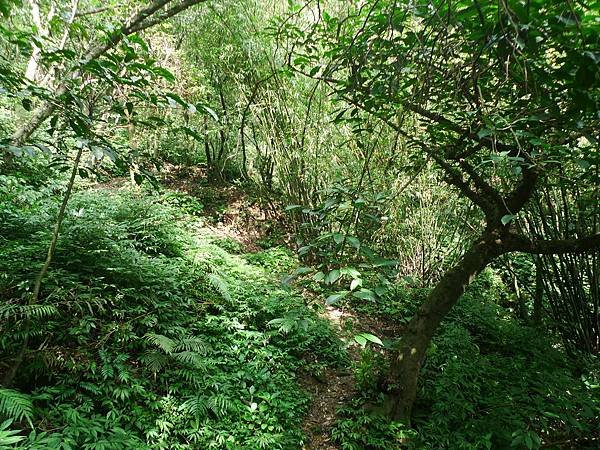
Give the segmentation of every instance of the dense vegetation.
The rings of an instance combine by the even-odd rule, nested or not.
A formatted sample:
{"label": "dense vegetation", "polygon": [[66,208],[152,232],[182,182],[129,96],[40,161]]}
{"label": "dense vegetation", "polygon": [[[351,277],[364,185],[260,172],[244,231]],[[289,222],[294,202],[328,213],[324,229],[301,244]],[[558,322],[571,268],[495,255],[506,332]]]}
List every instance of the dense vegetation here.
{"label": "dense vegetation", "polygon": [[597,448],[600,443],[600,135],[600,5],[599,1],[371,0],[362,1],[190,0],[0,0],[0,325],[0,448],[47,449],[279,449]]}

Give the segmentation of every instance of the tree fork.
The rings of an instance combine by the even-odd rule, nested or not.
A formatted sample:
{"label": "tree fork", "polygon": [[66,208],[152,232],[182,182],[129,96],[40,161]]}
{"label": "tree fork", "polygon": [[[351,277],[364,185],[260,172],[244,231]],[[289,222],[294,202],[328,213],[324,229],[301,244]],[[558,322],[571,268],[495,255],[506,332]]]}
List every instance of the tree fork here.
{"label": "tree fork", "polygon": [[398,347],[392,357],[387,383],[389,387],[384,407],[384,413],[393,419],[409,424],[415,399],[417,394],[419,372],[428,347],[441,322],[460,298],[474,279],[492,261],[503,254],[518,251],[537,254],[578,253],[594,251],[600,248],[600,234],[578,239],[566,240],[554,240],[533,242],[522,236],[511,233],[507,227],[500,227],[485,232],[471,247],[456,265],[443,276],[410,321]]}

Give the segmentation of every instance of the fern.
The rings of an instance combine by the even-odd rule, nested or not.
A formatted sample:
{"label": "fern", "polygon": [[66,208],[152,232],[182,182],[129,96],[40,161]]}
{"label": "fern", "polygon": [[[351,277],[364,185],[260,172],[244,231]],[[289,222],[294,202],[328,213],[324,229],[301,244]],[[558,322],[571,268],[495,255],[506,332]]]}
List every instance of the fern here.
{"label": "fern", "polygon": [[193,416],[197,418],[200,418],[205,416],[209,409],[209,404],[204,396],[197,396],[191,398],[187,400],[180,406],[180,410],[185,413]]}
{"label": "fern", "polygon": [[161,353],[154,351],[145,354],[140,357],[140,361],[144,363],[152,372],[156,373],[162,370],[167,364],[169,360],[167,356]]}
{"label": "fern", "polygon": [[193,397],[187,400],[181,405],[180,410],[197,418],[205,416],[209,411],[218,417],[222,417],[226,415],[228,411],[233,410],[233,403],[225,394],[217,394],[208,398],[201,395]]}
{"label": "fern", "polygon": [[167,354],[172,354],[177,344],[175,341],[163,335],[157,334],[147,334],[143,337],[151,343],[163,351]]}
{"label": "fern", "polygon": [[57,308],[53,305],[36,304],[30,305],[19,305],[9,304],[0,307],[0,319],[4,320],[19,319],[36,319],[47,318],[56,315],[58,312]]}
{"label": "fern", "polygon": [[0,414],[15,421],[19,421],[26,419],[33,429],[32,419],[33,415],[33,404],[28,395],[19,392],[11,389],[0,388]]}
{"label": "fern", "polygon": [[177,353],[172,353],[173,358],[182,363],[197,366],[201,366],[202,360],[200,354],[193,352],[187,351]]}
{"label": "fern", "polygon": [[187,367],[184,367],[176,372],[178,377],[182,378],[187,384],[195,387],[199,387],[203,385],[205,381],[205,375],[204,371],[198,371],[197,368],[192,369]]}
{"label": "fern", "polygon": [[208,402],[208,406],[211,411],[218,417],[223,417],[228,411],[232,409],[233,405],[232,401],[224,394],[217,394],[209,398]]}
{"label": "fern", "polygon": [[189,351],[199,353],[206,353],[207,347],[204,341],[198,338],[192,337],[188,338],[184,338],[178,341],[177,345],[175,349],[177,351]]}
{"label": "fern", "polygon": [[221,295],[228,302],[232,301],[232,299],[228,283],[221,277],[216,274],[212,273],[208,275],[208,279],[211,284]]}

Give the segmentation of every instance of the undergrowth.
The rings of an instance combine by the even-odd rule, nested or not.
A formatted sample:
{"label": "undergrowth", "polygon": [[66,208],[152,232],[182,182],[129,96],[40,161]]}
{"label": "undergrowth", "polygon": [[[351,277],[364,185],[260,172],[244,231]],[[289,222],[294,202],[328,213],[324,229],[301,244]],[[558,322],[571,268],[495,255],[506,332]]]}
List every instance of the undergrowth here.
{"label": "undergrowth", "polygon": [[[522,325],[503,308],[497,305],[502,285],[489,269],[473,284],[444,322],[440,331],[434,338],[423,366],[418,399],[414,407],[412,430],[391,422],[378,413],[378,407],[383,399],[374,382],[384,369],[384,359],[367,348],[356,366],[357,381],[361,389],[358,396],[338,411],[339,418],[332,435],[344,450],[401,448],[428,449],[446,448],[450,449],[559,448],[596,448],[600,413],[600,371],[597,361],[587,361],[588,366],[584,373],[597,373],[596,377],[580,377],[574,362],[567,359],[559,339],[540,329]],[[396,318],[414,313],[415,297],[426,296],[427,290],[405,290],[398,286],[394,301],[387,299],[390,316]],[[367,310],[373,306],[362,307]]]}
{"label": "undergrowth", "polygon": [[75,193],[70,202],[54,261],[44,282],[39,304],[27,305],[32,283],[45,255],[59,198],[50,192],[40,193],[15,178],[0,187],[0,228],[0,293],[4,301],[0,309],[0,370],[6,371],[26,336],[30,341],[14,386],[0,391],[0,446],[33,449],[210,449],[285,449],[301,447],[303,437],[299,426],[309,400],[296,381],[297,370],[319,370],[320,364],[338,364],[345,359],[341,345],[327,323],[317,317],[298,294],[281,287],[275,274],[297,264],[288,252],[275,249],[249,256],[233,254],[195,218],[187,215],[193,203],[172,195],[153,196],[127,190],[93,189]]}

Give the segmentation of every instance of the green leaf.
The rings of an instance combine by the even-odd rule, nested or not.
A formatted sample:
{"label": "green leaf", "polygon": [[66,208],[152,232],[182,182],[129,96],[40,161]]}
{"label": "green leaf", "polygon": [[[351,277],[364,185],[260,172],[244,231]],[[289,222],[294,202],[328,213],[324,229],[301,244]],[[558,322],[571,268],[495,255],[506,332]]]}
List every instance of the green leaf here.
{"label": "green leaf", "polygon": [[189,127],[185,126],[180,128],[185,134],[191,137],[195,140],[201,142],[205,139],[197,132]]}
{"label": "green leaf", "polygon": [[333,294],[328,297],[327,296],[326,303],[328,305],[330,305],[339,301],[346,297],[348,293],[348,291],[340,291],[339,293]]}
{"label": "green leaf", "polygon": [[481,139],[491,135],[493,134],[491,130],[484,128],[482,129],[480,129],[477,133],[477,137]]}
{"label": "green leaf", "polygon": [[311,247],[310,245],[305,245],[307,246],[303,246],[298,249],[298,255],[301,256],[305,255],[310,251]]}
{"label": "green leaf", "polygon": [[374,292],[368,289],[363,288],[358,291],[353,293],[352,295],[357,298],[364,300],[374,301],[376,300],[376,296]]}
{"label": "green leaf", "polygon": [[132,34],[127,37],[127,41],[133,43],[137,43],[145,52],[149,51],[149,49],[148,45],[140,36],[136,34]]}
{"label": "green leaf", "polygon": [[354,337],[355,341],[364,347],[366,345],[367,341],[377,344],[381,346],[385,346],[384,345],[380,338],[372,334],[368,333],[360,333]]}
{"label": "green leaf", "polygon": [[509,223],[517,216],[511,214],[507,214],[502,217],[501,220],[502,225],[506,226]]}
{"label": "green leaf", "polygon": [[174,82],[175,81],[175,77],[171,72],[164,68],[160,67],[152,68],[152,72],[156,75],[161,77],[166,80],[170,82]]}
{"label": "green leaf", "polygon": [[591,165],[588,161],[581,159],[575,161],[578,167],[579,167],[584,170],[587,170]]}
{"label": "green leaf", "polygon": [[366,338],[364,336],[360,335],[356,335],[354,338],[354,339],[357,343],[363,347],[365,347],[367,342]]}
{"label": "green leaf", "polygon": [[28,421],[33,428],[32,422],[33,412],[33,404],[29,395],[27,395],[12,389],[0,388],[0,414],[11,419],[18,421],[25,419]]}
{"label": "green leaf", "polygon": [[354,279],[359,278],[360,278],[361,275],[359,271],[352,267],[345,267],[340,269],[340,274],[342,275],[346,275]]}
{"label": "green leaf", "polygon": [[297,276],[312,272],[313,269],[312,269],[308,267],[299,267],[293,272],[294,276]]}
{"label": "green leaf", "polygon": [[214,120],[218,122],[219,118],[215,111],[209,107],[204,105],[200,105],[202,109],[209,113]]}
{"label": "green leaf", "polygon": [[328,273],[325,279],[325,283],[328,284],[332,284],[336,282],[339,279],[340,275],[340,271],[341,270],[335,269]]}
{"label": "green leaf", "polygon": [[399,263],[398,262],[397,260],[391,260],[379,257],[375,257],[373,261],[373,267],[380,267],[395,266]]}
{"label": "green leaf", "polygon": [[360,250],[360,240],[355,237],[348,236],[346,239],[349,244],[349,245],[358,250],[359,248]]}

